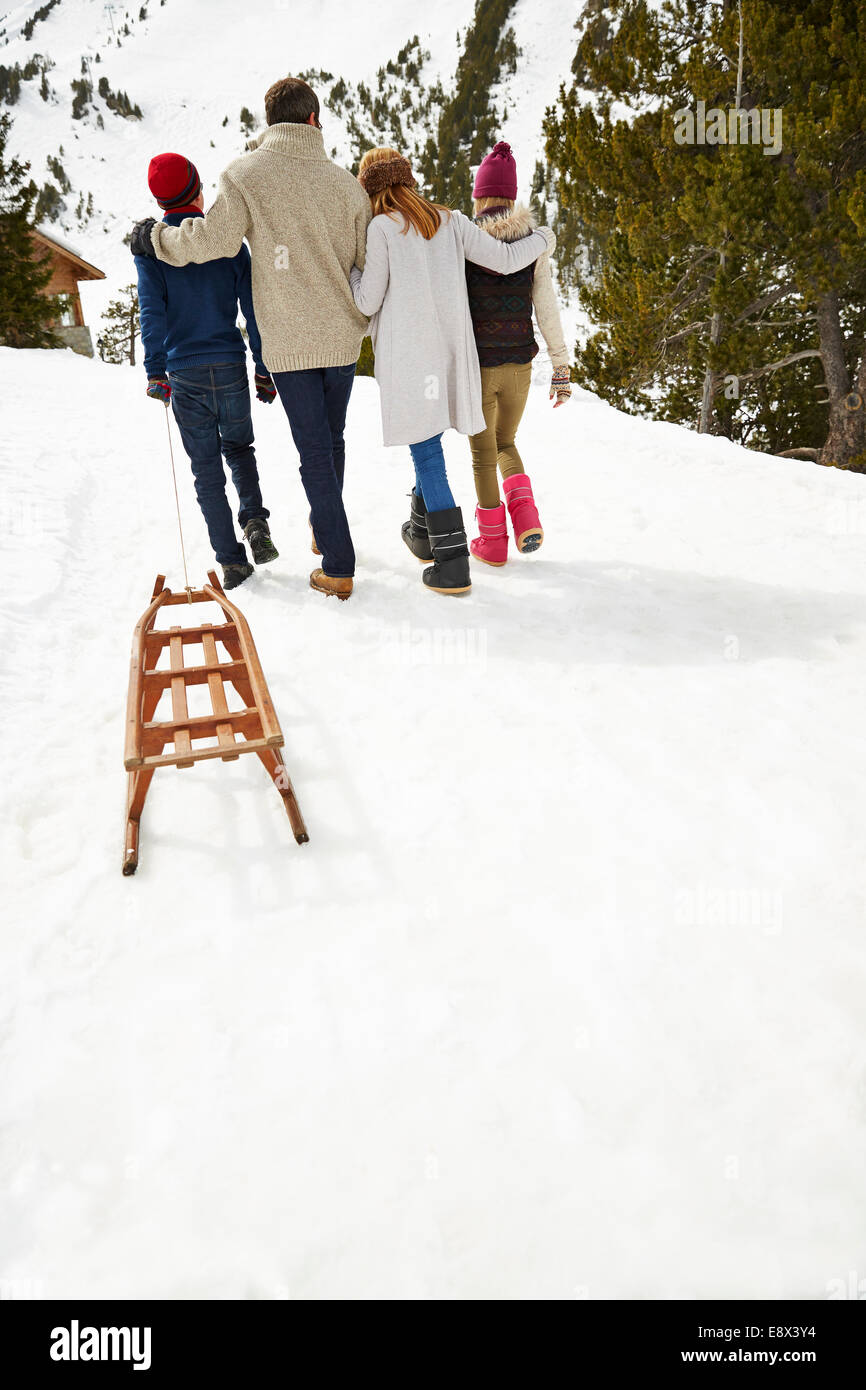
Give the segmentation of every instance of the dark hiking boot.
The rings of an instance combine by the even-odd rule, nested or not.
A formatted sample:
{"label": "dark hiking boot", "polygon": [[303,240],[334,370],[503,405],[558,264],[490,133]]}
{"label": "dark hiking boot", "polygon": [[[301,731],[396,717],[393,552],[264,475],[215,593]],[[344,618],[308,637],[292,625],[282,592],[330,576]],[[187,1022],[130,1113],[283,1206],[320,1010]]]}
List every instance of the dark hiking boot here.
{"label": "dark hiking boot", "polygon": [[241,584],[254,573],[254,567],[248,563],[239,563],[223,565],[223,588],[227,591],[233,589]]}
{"label": "dark hiking boot", "polygon": [[248,522],[244,528],[244,534],[250,546],[255,564],[259,565],[267,563],[277,558],[279,554],[272,541],[268,524],[264,518],[254,518]]}
{"label": "dark hiking boot", "polygon": [[425,585],[436,592],[455,595],[468,592],[471,587],[468,546],[461,509],[456,507],[427,513],[427,527],[434,560],[433,566],[425,570],[422,577]]}
{"label": "dark hiking boot", "polygon": [[427,526],[427,512],[423,499],[413,487],[410,497],[410,518],[402,525],[402,538],[415,557],[421,561],[428,562],[434,558],[430,543]]}

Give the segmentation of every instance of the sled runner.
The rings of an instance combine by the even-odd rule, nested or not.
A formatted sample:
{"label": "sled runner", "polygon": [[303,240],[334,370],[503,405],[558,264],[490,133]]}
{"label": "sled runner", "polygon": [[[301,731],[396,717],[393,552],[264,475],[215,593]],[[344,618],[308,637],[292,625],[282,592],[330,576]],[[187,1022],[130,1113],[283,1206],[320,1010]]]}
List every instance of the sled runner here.
{"label": "sled runner", "polygon": [[[140,819],[150,784],[156,768],[170,766],[185,768],[205,759],[237,760],[242,753],[256,753],[281,794],[297,844],[308,842],[308,834],[287,772],[279,752],[284,740],[246,618],[226,595],[215,573],[209,570],[206,586],[176,593],[165,587],[165,576],[157,576],[151,603],[135,627],[130,668],[125,753],[128,782],[123,875],[133,875],[137,869]],[[225,623],[154,629],[155,617],[164,606],[214,602],[223,610]],[[190,716],[186,688],[203,684],[208,689],[212,713]],[[193,644],[202,647],[204,663],[184,665],[184,647]],[[162,696],[167,690],[171,697],[171,719],[153,720]],[[240,711],[229,711],[224,683],[231,684],[245,705]],[[158,665],[165,647],[169,653],[168,665]],[[217,643],[224,648],[229,660],[220,659]]]}

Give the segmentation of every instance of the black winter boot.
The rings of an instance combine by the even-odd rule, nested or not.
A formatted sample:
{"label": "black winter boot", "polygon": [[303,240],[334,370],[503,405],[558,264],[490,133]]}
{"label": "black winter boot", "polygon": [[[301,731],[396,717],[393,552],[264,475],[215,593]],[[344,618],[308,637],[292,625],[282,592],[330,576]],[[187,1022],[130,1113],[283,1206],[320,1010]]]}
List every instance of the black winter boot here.
{"label": "black winter boot", "polygon": [[424,571],[422,578],[425,585],[437,592],[448,594],[459,594],[467,592],[471,587],[467,539],[460,507],[456,507],[427,513],[427,527],[435,565]]}
{"label": "black winter boot", "polygon": [[279,554],[271,539],[268,523],[264,518],[252,518],[244,528],[244,534],[250,545],[255,564],[260,565],[278,558]]}
{"label": "black winter boot", "polygon": [[254,573],[254,567],[248,563],[227,564],[223,566],[223,587],[225,591],[231,590],[241,584]]}
{"label": "black winter boot", "polygon": [[424,562],[434,559],[429,539],[427,525],[427,513],[423,498],[413,487],[410,497],[410,519],[402,525],[402,535],[404,542],[416,558]]}

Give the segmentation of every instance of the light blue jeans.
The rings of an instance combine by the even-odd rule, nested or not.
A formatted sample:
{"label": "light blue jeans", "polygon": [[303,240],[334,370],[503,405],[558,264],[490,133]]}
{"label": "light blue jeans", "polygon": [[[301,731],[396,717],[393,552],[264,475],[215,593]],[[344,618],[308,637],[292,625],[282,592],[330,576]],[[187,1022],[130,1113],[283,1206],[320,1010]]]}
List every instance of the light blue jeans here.
{"label": "light blue jeans", "polygon": [[436,512],[455,507],[455,501],[448,483],[444,456],[441,443],[442,434],[437,434],[429,439],[409,446],[415,468],[416,480],[416,491],[422,498],[428,512]]}

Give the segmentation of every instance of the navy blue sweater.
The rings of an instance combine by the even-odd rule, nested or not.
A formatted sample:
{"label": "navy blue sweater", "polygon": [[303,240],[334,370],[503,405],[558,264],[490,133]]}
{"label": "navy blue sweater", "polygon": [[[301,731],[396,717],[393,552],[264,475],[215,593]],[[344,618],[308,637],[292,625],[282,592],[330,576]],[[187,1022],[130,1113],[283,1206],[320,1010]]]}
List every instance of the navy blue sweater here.
{"label": "navy blue sweater", "polygon": [[[144,364],[148,377],[189,368],[244,360],[246,347],[237,322],[238,303],[245,321],[256,372],[266,373],[261,356],[261,342],[252,304],[250,253],[245,243],[234,257],[176,267],[149,257],[134,257],[137,270],[141,336],[145,354]],[[177,226],[188,216],[203,216],[201,212],[165,214],[164,222]]]}

